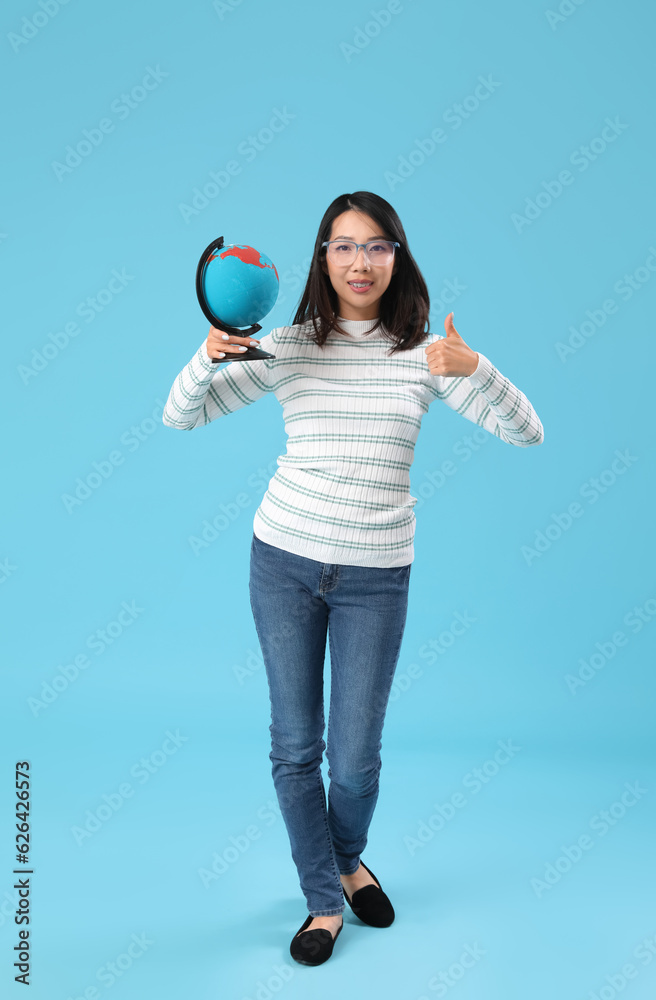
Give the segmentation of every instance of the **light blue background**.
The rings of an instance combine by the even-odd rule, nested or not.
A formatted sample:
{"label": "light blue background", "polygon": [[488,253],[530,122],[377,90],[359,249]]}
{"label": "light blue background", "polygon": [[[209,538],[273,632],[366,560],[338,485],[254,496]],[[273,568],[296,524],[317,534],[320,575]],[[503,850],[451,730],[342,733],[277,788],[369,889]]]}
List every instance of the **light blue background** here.
{"label": "light blue background", "polygon": [[[366,4],[245,1],[217,10],[210,1],[94,4],[73,0],[48,17],[37,3],[12,0],[1,11],[4,179],[0,214],[3,318],[3,668],[0,966],[3,996],[25,995],[13,978],[13,763],[28,758],[33,771],[32,999],[97,996],[121,998],[326,998],[367,994],[398,1000],[445,995],[467,1000],[652,998],[656,969],[640,942],[654,938],[654,748],[653,315],[655,272],[653,8],[645,2],[569,4],[570,14],[550,25],[547,2]],[[519,450],[489,435],[468,462],[453,456],[475,427],[437,402],[424,418],[411,475],[417,525],[408,619],[384,736],[380,798],[364,856],[397,907],[397,921],[385,931],[364,926],[349,910],[332,959],[319,970],[298,966],[287,949],[307,913],[270,777],[268,692],[247,593],[252,518],[286,443],[281,411],[273,395],[190,435],[166,428],[158,417],[174,378],[208,335],[194,292],[195,262],[213,237],[252,244],[273,258],[281,276],[280,297],[262,332],[292,322],[322,213],[337,194],[372,189],[396,207],[432,296],[431,324],[438,333],[452,307],[458,333],[528,395],[545,426],[543,446]],[[61,498],[117,450],[122,463],[70,513]],[[106,117],[113,130],[60,180],[52,166]],[[232,159],[242,168],[186,222],[181,207]],[[519,231],[512,218],[568,168],[573,180]],[[133,792],[81,844],[73,832],[127,781]],[[36,715],[29,705],[85,651],[90,664]],[[617,308],[563,360],[557,348],[610,298]],[[88,637],[115,621],[124,601],[141,609],[110,645],[91,650]],[[133,933],[153,942],[113,981],[96,977],[129,946]],[[506,739],[519,749],[474,793],[467,774],[486,765]],[[466,800],[420,847],[408,845],[421,829],[458,790]],[[626,127],[581,170],[578,150],[600,135],[608,117]],[[90,322],[76,310],[106,287],[115,269],[126,283]],[[399,181],[389,177],[440,126],[447,138]],[[495,80],[493,91],[455,129],[453,108],[473,94],[481,78]],[[467,944],[484,954],[440,993],[434,978],[458,961]],[[226,508],[230,515],[214,541],[195,556],[188,539]],[[167,75],[126,115],[121,95],[139,86],[149,67]],[[637,781],[642,790],[602,834],[595,819]],[[30,376],[24,369],[74,321],[80,331]],[[267,127],[276,110],[294,117],[255,152],[249,138]],[[565,680],[596,653],[598,666],[573,693]],[[569,868],[563,851],[586,833],[591,846]],[[554,519],[578,501],[582,515],[559,532]],[[205,886],[199,873],[225,854],[226,869]],[[524,552],[550,524],[548,547],[531,559]],[[24,44],[10,41],[34,16],[40,26]],[[455,642],[451,627],[456,613],[475,621]],[[449,457],[458,471],[438,488],[436,474]],[[169,731],[186,738],[173,753],[160,752]],[[453,301],[442,298],[447,280],[467,287]],[[618,450],[632,456],[620,474],[609,473]],[[589,482],[601,475],[607,486],[591,503]],[[534,886],[558,862],[550,888]]]}

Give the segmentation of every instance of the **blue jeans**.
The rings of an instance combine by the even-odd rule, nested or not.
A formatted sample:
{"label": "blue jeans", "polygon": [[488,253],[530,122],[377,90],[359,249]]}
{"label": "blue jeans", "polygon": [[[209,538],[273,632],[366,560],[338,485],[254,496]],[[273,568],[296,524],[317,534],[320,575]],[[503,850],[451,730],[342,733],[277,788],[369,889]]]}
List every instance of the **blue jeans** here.
{"label": "blue jeans", "polygon": [[[378,796],[382,729],[405,626],[411,565],[379,568],[322,563],[263,542],[253,533],[250,561],[250,600],[269,685],[272,776],[303,893],[311,916],[339,915],[346,908],[340,876],[357,871]],[[322,737],[325,728],[323,677],[327,633],[330,647],[331,685],[327,753],[330,782],[327,802],[320,765],[326,745]]]}

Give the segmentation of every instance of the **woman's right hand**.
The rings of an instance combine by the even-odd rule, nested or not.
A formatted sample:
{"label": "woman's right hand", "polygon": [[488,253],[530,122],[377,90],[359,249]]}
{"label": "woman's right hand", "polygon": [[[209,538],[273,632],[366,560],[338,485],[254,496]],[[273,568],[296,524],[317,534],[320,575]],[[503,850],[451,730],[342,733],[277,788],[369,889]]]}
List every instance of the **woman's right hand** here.
{"label": "woman's right hand", "polygon": [[259,346],[259,340],[251,337],[242,337],[225,333],[221,330],[211,326],[206,345],[206,352],[209,359],[220,358],[224,355],[230,352],[242,354],[245,352],[240,350],[240,346],[246,347],[251,346]]}

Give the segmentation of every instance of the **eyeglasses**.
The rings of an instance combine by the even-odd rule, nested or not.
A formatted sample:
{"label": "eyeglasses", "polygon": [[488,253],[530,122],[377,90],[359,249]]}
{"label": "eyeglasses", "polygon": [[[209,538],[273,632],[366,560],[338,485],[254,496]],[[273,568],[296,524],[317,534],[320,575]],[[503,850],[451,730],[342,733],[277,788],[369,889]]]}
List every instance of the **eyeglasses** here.
{"label": "eyeglasses", "polygon": [[401,244],[397,242],[372,240],[365,244],[359,244],[354,241],[344,240],[335,240],[322,243],[322,247],[327,247],[327,253],[330,259],[334,263],[347,266],[355,261],[360,247],[362,247],[368,260],[374,265],[379,266],[388,264],[394,258],[395,248],[400,247]]}

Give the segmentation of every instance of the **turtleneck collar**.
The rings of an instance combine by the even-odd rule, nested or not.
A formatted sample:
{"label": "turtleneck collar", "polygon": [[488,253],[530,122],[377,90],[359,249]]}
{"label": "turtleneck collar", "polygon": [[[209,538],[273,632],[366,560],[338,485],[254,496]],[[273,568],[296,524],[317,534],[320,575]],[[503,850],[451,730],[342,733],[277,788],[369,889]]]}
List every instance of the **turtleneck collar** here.
{"label": "turtleneck collar", "polygon": [[[354,320],[338,317],[338,321],[341,328],[350,336],[356,339],[361,338],[368,334],[378,321],[377,319],[361,320]],[[336,336],[343,337],[338,331],[332,331]],[[375,332],[378,333],[381,327]]]}

